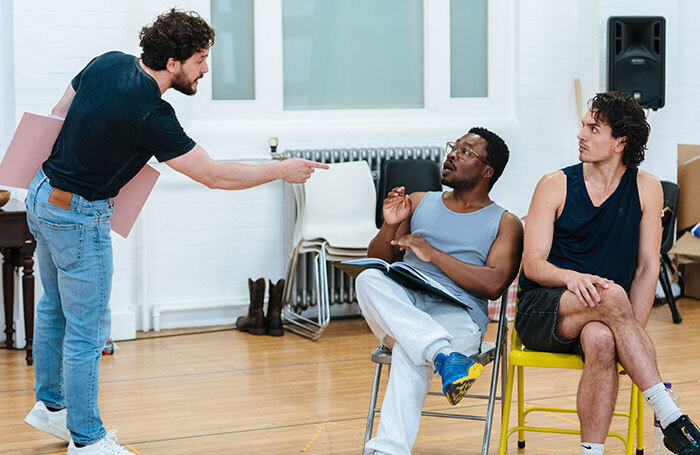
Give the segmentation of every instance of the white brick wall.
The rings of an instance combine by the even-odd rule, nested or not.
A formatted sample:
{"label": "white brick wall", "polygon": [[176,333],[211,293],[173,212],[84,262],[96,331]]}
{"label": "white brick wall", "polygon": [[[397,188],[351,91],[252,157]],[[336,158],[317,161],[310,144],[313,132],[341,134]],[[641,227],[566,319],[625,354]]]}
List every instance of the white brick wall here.
{"label": "white brick wall", "polygon": [[700,118],[700,54],[697,48],[697,44],[700,40],[700,30],[697,21],[700,16],[700,3],[693,0],[679,0],[678,40],[681,44],[678,48],[678,85],[676,103],[677,101],[680,114],[677,119],[678,143],[700,144],[700,129],[697,122]]}
{"label": "white brick wall", "polygon": [[12,1],[0,2],[0,150],[5,150],[10,140],[14,123],[14,78],[13,65],[14,57],[13,34],[12,35],[13,27]]}
{"label": "white brick wall", "polygon": [[[570,3],[557,0],[529,0],[515,3],[515,108],[511,116],[474,118],[469,112],[437,115],[425,121],[407,116],[396,121],[377,124],[360,116],[339,118],[333,128],[322,130],[315,125],[321,116],[296,117],[292,122],[284,113],[244,113],[219,119],[211,113],[221,111],[223,105],[209,102],[202,93],[192,98],[169,92],[165,97],[173,103],[186,130],[220,160],[265,159],[267,136],[280,135],[283,148],[365,145],[434,145],[456,136],[474,124],[488,126],[503,136],[511,148],[511,161],[492,195],[497,201],[521,217],[527,212],[531,193],[541,175],[575,162],[578,125],[573,79],[581,78],[584,102],[605,88],[606,54],[606,20],[611,15],[664,15],[667,20],[667,100],[664,108],[649,115],[653,130],[644,168],[666,179],[675,180],[676,143],[700,143],[700,132],[695,124],[700,116],[700,56],[696,53],[698,4],[692,0],[615,0],[579,0]],[[285,264],[282,184],[274,183],[242,192],[211,191],[171,171],[167,166],[157,165],[163,174],[129,240],[114,237],[115,271],[112,303],[115,335],[128,338],[141,324],[141,306],[212,306],[200,310],[164,312],[161,317],[162,327],[230,322],[244,311],[247,300],[247,278],[264,276],[276,279],[284,274]],[[111,2],[35,0],[31,2],[8,2],[13,13],[14,48],[8,50],[5,39],[0,46],[4,70],[10,57],[15,87],[9,98],[16,108],[8,115],[6,87],[3,83],[0,137],[23,111],[47,113],[73,76],[95,55],[113,48],[138,53],[137,30],[171,6],[169,2],[124,0]],[[192,0],[180,5],[208,14],[208,1]],[[0,15],[6,37],[7,6],[4,2]],[[268,71],[279,71],[281,64],[270,61]],[[256,46],[266,46],[265,37]]]}

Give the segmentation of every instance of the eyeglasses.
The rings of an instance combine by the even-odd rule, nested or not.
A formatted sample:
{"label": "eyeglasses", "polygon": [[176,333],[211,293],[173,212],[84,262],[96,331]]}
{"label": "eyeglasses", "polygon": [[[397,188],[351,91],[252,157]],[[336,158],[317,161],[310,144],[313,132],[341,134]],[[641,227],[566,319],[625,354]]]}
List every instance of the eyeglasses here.
{"label": "eyeglasses", "polygon": [[[469,146],[464,146],[462,149],[456,149],[458,156],[465,156],[470,154],[474,156],[479,160],[485,164],[491,166],[487,159],[482,156],[472,148]],[[446,145],[446,154],[448,154],[455,150],[455,143],[450,141]]]}

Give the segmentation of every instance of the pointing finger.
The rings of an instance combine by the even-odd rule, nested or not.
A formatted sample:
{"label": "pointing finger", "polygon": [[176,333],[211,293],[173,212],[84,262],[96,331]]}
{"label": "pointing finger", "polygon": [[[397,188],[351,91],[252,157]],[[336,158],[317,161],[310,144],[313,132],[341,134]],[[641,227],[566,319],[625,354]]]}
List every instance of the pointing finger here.
{"label": "pointing finger", "polygon": [[324,169],[328,169],[331,167],[327,164],[321,163],[313,161],[308,161],[309,165],[313,168]]}

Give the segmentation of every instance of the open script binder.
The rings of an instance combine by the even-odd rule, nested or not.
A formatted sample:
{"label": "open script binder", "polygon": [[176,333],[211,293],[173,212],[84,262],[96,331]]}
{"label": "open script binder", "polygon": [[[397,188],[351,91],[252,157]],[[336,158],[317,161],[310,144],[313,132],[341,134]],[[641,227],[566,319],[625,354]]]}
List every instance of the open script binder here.
{"label": "open script binder", "polygon": [[397,262],[390,264],[381,259],[375,258],[363,258],[334,264],[334,266],[347,273],[354,278],[366,269],[371,268],[380,270],[387,276],[408,289],[426,292],[443,298],[451,302],[466,308],[471,309],[468,305],[458,299],[447,289],[441,284],[421,272],[414,267],[404,262]]}

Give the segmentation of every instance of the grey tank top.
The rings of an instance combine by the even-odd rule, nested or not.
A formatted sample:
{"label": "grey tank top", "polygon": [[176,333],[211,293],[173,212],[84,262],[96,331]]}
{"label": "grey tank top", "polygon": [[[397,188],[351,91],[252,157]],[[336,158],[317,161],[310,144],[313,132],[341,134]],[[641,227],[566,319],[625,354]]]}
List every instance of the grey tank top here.
{"label": "grey tank top", "polygon": [[[447,208],[442,199],[442,192],[427,192],[412,215],[410,230],[412,234],[419,234],[436,248],[464,262],[480,266],[484,266],[491,247],[497,236],[501,218],[505,210],[494,202],[476,212],[466,213],[458,213]],[[488,300],[474,296],[460,287],[433,263],[422,261],[410,250],[405,253],[404,261],[437,281],[447,288],[455,297],[469,305],[472,309],[467,311],[484,334],[488,323]]]}

